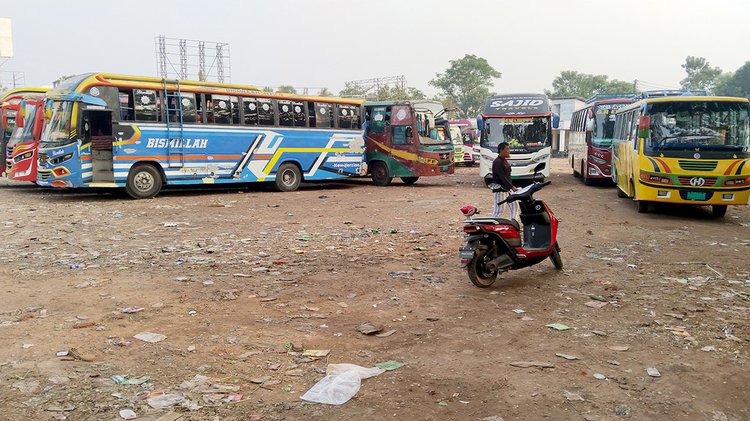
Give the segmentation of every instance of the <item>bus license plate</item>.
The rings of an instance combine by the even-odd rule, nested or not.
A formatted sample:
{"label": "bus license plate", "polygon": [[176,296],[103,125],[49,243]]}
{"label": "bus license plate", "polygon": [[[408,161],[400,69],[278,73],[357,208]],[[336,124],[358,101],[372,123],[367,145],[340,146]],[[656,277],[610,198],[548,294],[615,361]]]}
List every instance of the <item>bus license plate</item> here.
{"label": "bus license plate", "polygon": [[706,196],[706,192],[687,192],[687,196],[686,196],[688,200],[705,200]]}

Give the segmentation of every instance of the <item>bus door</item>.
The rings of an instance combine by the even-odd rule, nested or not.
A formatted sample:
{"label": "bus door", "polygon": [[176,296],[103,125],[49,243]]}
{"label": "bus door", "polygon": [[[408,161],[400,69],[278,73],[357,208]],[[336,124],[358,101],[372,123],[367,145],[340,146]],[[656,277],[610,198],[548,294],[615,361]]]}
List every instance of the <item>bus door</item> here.
{"label": "bus door", "polygon": [[15,126],[15,120],[18,107],[17,105],[13,105],[9,103],[5,103],[2,107],[0,112],[2,113],[2,131],[0,131],[0,159],[0,174],[5,175],[6,169],[7,171],[6,164],[7,142],[11,136]]}
{"label": "bus door", "polygon": [[[391,110],[390,131],[391,129],[391,150],[390,154],[393,159],[400,162],[413,172],[416,170],[416,157],[418,153],[418,134],[415,128],[415,122],[413,110],[410,105],[394,105]],[[391,174],[399,176],[402,174]]]}
{"label": "bus door", "polygon": [[[84,143],[91,143],[91,160],[93,176],[92,182],[114,182],[113,161],[113,145],[112,114],[111,110],[88,109],[83,113]],[[82,160],[82,171],[85,180],[87,171],[87,162]]]}

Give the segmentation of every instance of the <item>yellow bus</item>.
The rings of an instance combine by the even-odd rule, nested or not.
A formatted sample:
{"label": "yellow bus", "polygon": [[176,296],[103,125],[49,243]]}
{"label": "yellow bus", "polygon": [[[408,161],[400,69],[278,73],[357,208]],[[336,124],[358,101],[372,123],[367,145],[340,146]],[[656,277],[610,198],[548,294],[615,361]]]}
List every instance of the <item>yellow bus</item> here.
{"label": "yellow bus", "polygon": [[725,216],[727,205],[747,205],[750,196],[749,101],[744,98],[699,96],[674,96],[670,97],[646,98],[620,109],[616,115],[612,162],[612,178],[616,185],[618,196],[634,198],[639,213],[647,212],[650,203],[657,202],[712,206],[712,213],[717,217]]}

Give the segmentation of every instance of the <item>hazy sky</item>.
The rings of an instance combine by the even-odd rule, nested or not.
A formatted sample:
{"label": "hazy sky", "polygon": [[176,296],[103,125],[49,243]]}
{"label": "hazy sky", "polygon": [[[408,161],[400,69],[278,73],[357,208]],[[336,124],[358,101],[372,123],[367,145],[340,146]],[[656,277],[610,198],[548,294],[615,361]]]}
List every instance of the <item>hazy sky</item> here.
{"label": "hazy sky", "polygon": [[231,49],[231,82],[262,86],[288,84],[296,86],[327,87],[337,93],[346,80],[405,74],[409,85],[434,94],[427,82],[448,66],[448,61],[469,53],[483,57],[503,75],[494,84],[498,92],[541,92],[561,70],[577,70],[629,81],[637,79],[659,86],[676,87],[685,75],[681,65],[687,55],[703,56],[724,70],[735,70],[750,58],[750,0],[518,0],[514,1],[454,0],[250,0],[246,1],[194,0],[172,1],[166,0],[82,1],[2,0],[0,17],[12,18],[15,56],[0,69],[25,71],[27,85],[49,84],[58,76],[96,71],[157,76],[154,36],[161,34],[171,37],[228,42]]}

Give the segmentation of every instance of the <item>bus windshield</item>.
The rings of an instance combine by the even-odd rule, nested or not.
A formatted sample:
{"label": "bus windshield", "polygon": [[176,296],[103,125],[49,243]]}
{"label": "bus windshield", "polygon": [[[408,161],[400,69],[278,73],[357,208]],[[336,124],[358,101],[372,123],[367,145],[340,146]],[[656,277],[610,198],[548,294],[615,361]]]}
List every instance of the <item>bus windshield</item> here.
{"label": "bus windshield", "polygon": [[655,151],[666,150],[708,150],[746,152],[750,141],[750,135],[748,109],[747,103],[720,101],[682,101],[678,102],[659,102],[650,104],[648,112],[650,119],[650,138],[645,146]]}
{"label": "bus windshield", "polygon": [[8,147],[14,146],[19,143],[25,142],[29,142],[34,140],[33,130],[36,112],[38,107],[33,105],[27,105],[25,108],[24,127],[16,127],[8,142]]}
{"label": "bus windshield", "polygon": [[607,104],[599,104],[594,107],[594,125],[591,138],[591,142],[594,146],[607,147],[611,146],[614,135],[615,115],[616,111],[629,103],[609,103]]}
{"label": "bus windshield", "polygon": [[503,142],[507,142],[510,146],[511,152],[535,152],[549,145],[549,125],[550,117],[532,117],[528,118],[487,118],[485,131],[486,135],[482,139],[482,146],[496,151],[498,145]]}
{"label": "bus windshield", "polygon": [[53,101],[51,106],[52,114],[50,119],[45,126],[44,132],[41,143],[48,147],[61,146],[71,142],[69,136],[72,114],[73,102],[69,101]]}

